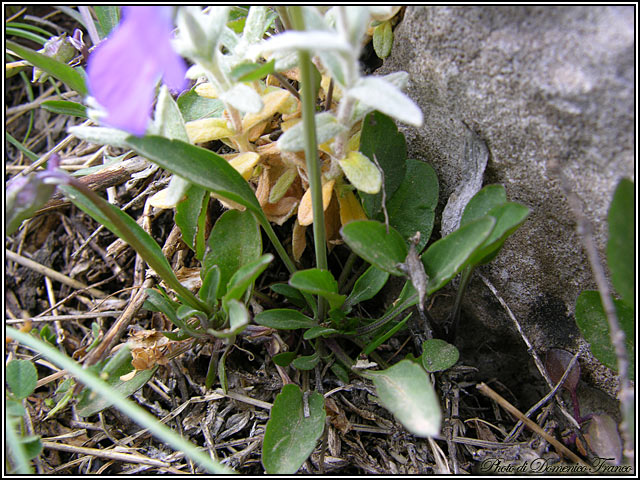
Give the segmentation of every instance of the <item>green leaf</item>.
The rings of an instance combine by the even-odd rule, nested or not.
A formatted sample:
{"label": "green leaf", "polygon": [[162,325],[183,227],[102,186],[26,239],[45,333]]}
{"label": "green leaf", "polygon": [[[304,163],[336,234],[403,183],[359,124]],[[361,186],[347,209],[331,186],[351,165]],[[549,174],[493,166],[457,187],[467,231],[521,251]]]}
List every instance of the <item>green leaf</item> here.
{"label": "green leaf", "polygon": [[387,233],[386,226],[379,222],[371,220],[360,220],[351,222],[341,228],[341,234],[348,246],[358,255],[379,269],[398,276],[404,276],[403,272],[397,268],[397,264],[405,261],[408,252],[407,245],[400,234],[393,227],[389,227],[389,233]]}
{"label": "green leaf", "polygon": [[[590,344],[593,355],[602,363],[617,372],[617,358],[611,340],[608,321],[602,305],[599,291],[583,291],[579,296],[576,302],[575,312],[576,322],[586,341]],[[630,378],[634,380],[635,350],[635,338],[634,334],[635,320],[634,310],[621,301],[613,299],[620,326],[625,335],[625,343],[630,364],[629,369]]]}
{"label": "green leaf", "polygon": [[296,358],[290,365],[299,370],[310,370],[314,368],[318,364],[320,360],[320,356],[317,351],[313,354],[308,356],[301,356]]}
{"label": "green leaf", "polygon": [[37,457],[43,450],[43,446],[39,435],[30,435],[19,438],[22,444],[26,455],[29,459],[33,459]]}
{"label": "green leaf", "polygon": [[323,396],[317,392],[309,393],[308,398],[308,411],[305,412],[303,393],[297,385],[289,384],[284,386],[281,392],[275,399],[265,431],[262,452],[262,462],[267,474],[294,474],[313,451],[317,442],[324,430],[325,419],[324,400]]}
{"label": "green leaf", "polygon": [[244,265],[238,269],[228,282],[227,291],[223,297],[223,308],[227,309],[227,305],[230,300],[236,300],[242,297],[246,291],[274,258],[272,254],[265,254],[255,260]]}
{"label": "green leaf", "polygon": [[407,430],[419,437],[432,437],[440,433],[441,419],[441,413],[439,403],[435,391],[427,374],[420,366],[409,360],[403,360],[384,371],[366,371],[361,373],[373,381],[380,401],[402,424]]}
{"label": "green leaf", "polygon": [[120,16],[119,7],[117,6],[94,5],[94,9],[98,21],[97,25],[101,40],[108,36],[111,32],[118,24],[120,20]]}
{"label": "green leaf", "polygon": [[421,358],[423,367],[429,372],[443,371],[452,367],[459,360],[459,352],[457,348],[443,340],[439,339],[430,339],[422,343],[423,351]]}
{"label": "green leaf", "polygon": [[496,219],[496,223],[490,235],[481,246],[473,255],[469,262],[470,265],[485,264],[492,260],[497,254],[506,240],[525,220],[530,212],[530,208],[515,202],[508,202],[490,209],[488,215]]}
{"label": "green leaf", "polygon": [[229,281],[239,268],[258,259],[262,251],[262,239],[260,230],[253,215],[249,211],[228,210],[219,217],[211,232],[208,240],[209,250],[204,259],[204,265],[206,269],[213,265],[217,265],[220,270],[220,277],[217,295],[218,299],[227,292],[227,285]]}
{"label": "green leaf", "polygon": [[251,82],[259,80],[272,73],[275,71],[275,59],[263,64],[247,62],[241,63],[234,67],[231,71],[231,78],[237,82]]}
{"label": "green leaf", "polygon": [[[127,374],[133,370],[131,363],[132,358],[129,347],[125,345],[105,364],[101,371],[101,376],[106,377],[104,381],[124,397],[130,396],[138,390],[149,381],[157,369],[157,367],[148,370],[138,371],[134,377],[126,382],[123,382],[120,377]],[[77,411],[80,416],[87,417],[95,414],[109,407],[113,404],[112,397],[108,396],[102,396],[93,394],[90,390],[84,389],[80,395],[77,407]]]}
{"label": "green leaf", "polygon": [[38,378],[35,366],[30,360],[14,359],[7,364],[5,373],[6,377],[6,383],[13,394],[19,399],[24,399],[33,393],[36,387]]}
{"label": "green leaf", "polygon": [[22,46],[12,41],[6,41],[6,47],[14,52],[22,58],[47,73],[66,84],[67,86],[81,95],[86,96],[88,92],[83,76],[76,70],[66,64]]}
{"label": "green leaf", "polygon": [[492,184],[484,187],[475,194],[469,201],[465,207],[460,222],[461,227],[488,214],[490,210],[507,202],[506,192],[504,186],[499,184]]}
{"label": "green leaf", "polygon": [[[405,178],[407,151],[406,143],[404,135],[398,131],[394,121],[389,117],[376,111],[367,115],[363,121],[360,143],[360,152],[372,160],[376,159],[384,173],[384,181],[383,186],[387,199],[391,198]],[[365,212],[369,218],[374,218],[381,212],[382,198],[382,192],[373,195],[359,192]]]}
{"label": "green leaf", "polygon": [[69,101],[59,100],[49,100],[41,103],[41,107],[48,111],[58,114],[66,115],[84,118],[87,118],[87,107],[79,103]]}
{"label": "green leaf", "polygon": [[357,279],[350,294],[345,301],[344,308],[347,313],[351,312],[352,307],[359,303],[373,298],[382,288],[386,283],[389,277],[389,273],[381,270],[372,265]]}
{"label": "green leaf", "polygon": [[182,239],[190,249],[196,252],[196,258],[202,260],[204,253],[205,246],[204,241],[207,206],[209,199],[208,192],[204,189],[195,185],[190,185],[187,189],[185,196],[176,206],[174,219],[182,234]]}
{"label": "green leaf", "polygon": [[294,305],[300,308],[303,308],[307,306],[303,296],[300,291],[294,288],[287,284],[274,284],[270,286],[271,290],[283,296],[290,302]]}
{"label": "green leaf", "polygon": [[339,331],[335,329],[322,326],[315,326],[304,332],[303,339],[308,340],[314,339],[318,337],[324,337],[335,334],[340,333]]}
{"label": "green leaf", "polygon": [[290,330],[304,328],[310,328],[316,326],[317,324],[314,320],[301,313],[298,311],[290,309],[273,309],[269,310],[265,310],[254,317],[255,324],[261,325],[280,330]]}
{"label": "green leaf", "polygon": [[362,352],[363,355],[369,355],[376,349],[401,329],[411,317],[411,313],[402,320],[390,329],[377,337],[364,348]]}
{"label": "green leaf", "polygon": [[385,21],[374,28],[373,35],[373,45],[375,53],[379,58],[384,59],[390,55],[393,42],[393,31],[390,21]]}
{"label": "green leaf", "polygon": [[624,177],[619,183],[614,194],[608,214],[609,236],[607,247],[607,258],[612,284],[627,306],[633,308],[635,304],[635,272],[636,262],[632,260],[635,258],[635,225],[636,213],[634,209],[634,182]]}
{"label": "green leaf", "polygon": [[329,302],[331,308],[338,308],[344,303],[346,296],[338,293],[338,286],[337,282],[330,271],[316,268],[295,272],[288,281],[291,286],[305,292],[322,296]]}
{"label": "green leaf", "polygon": [[185,122],[188,122],[200,119],[209,118],[217,118],[222,117],[224,110],[224,105],[221,100],[208,98],[198,95],[194,89],[193,89],[177,98],[177,103]]}
{"label": "green leaf", "polygon": [[210,151],[179,140],[170,140],[162,137],[154,136],[137,137],[128,136],[125,143],[139,154],[153,162],[192,183],[242,205],[260,216],[264,216],[259,203],[252,189],[244,179],[225,159]]}
{"label": "green leaf", "polygon": [[487,216],[471,222],[432,244],[421,257],[428,279],[427,294],[430,295],[441,288],[468,264],[470,258],[477,248],[488,238],[496,222],[494,218]]}
{"label": "green leaf", "polygon": [[193,329],[184,321],[182,316],[178,315],[178,311],[183,307],[188,307],[184,305],[180,305],[176,306],[175,302],[172,302],[156,289],[146,289],[147,297],[145,304],[151,304],[158,311],[162,312],[172,323],[183,331],[190,334],[196,333],[194,329]]}
{"label": "green leaf", "polygon": [[389,218],[389,224],[397,230],[407,242],[418,230],[421,235],[416,249],[419,253],[426,244],[432,233],[435,215],[435,211],[438,201],[438,181],[435,171],[429,164],[413,159],[407,159],[407,172],[401,185],[392,197],[388,199],[386,207]]}
{"label": "green leaf", "polygon": [[202,285],[198,293],[199,296],[206,304],[214,306],[218,297],[217,295],[218,287],[220,281],[220,275],[221,277],[220,269],[216,264],[207,269],[204,266],[201,270]]}
{"label": "green leaf", "polygon": [[214,336],[220,338],[229,338],[234,337],[244,330],[244,329],[249,322],[249,314],[244,304],[236,300],[232,299],[227,302],[227,307],[229,318],[229,327],[224,330],[217,330],[208,329],[208,332]]}
{"label": "green leaf", "polygon": [[273,362],[277,365],[283,367],[290,365],[292,361],[296,358],[298,352],[292,351],[284,352],[277,354],[272,357]]}

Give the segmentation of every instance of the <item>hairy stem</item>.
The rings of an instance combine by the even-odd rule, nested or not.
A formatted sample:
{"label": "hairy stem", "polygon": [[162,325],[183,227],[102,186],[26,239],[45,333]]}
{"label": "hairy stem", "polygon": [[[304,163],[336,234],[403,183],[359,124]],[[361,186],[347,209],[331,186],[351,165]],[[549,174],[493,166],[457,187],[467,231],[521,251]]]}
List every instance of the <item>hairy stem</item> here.
{"label": "hairy stem", "polygon": [[[326,239],[322,193],[321,170],[318,155],[315,122],[315,104],[311,57],[308,51],[300,50],[298,54],[302,89],[301,95],[302,103],[302,112],[305,140],[305,154],[312,200],[314,243],[317,268],[328,269],[326,246]],[[304,30],[304,21],[302,14],[301,7],[297,6],[289,8],[290,17],[294,27],[299,30]],[[318,314],[320,321],[324,321],[324,314],[326,307],[324,299],[318,298]]]}

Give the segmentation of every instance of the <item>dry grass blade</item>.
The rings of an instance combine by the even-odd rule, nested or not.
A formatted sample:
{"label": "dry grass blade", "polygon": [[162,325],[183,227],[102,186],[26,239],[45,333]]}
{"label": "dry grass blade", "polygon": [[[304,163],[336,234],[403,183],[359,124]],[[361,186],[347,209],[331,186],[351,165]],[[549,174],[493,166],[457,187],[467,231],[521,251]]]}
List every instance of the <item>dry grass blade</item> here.
{"label": "dry grass blade", "polygon": [[43,447],[46,449],[50,449],[64,451],[77,454],[87,455],[130,463],[134,463],[145,464],[160,467],[170,467],[168,463],[139,455],[117,452],[110,450],[81,447],[53,442],[46,441],[42,441]]}

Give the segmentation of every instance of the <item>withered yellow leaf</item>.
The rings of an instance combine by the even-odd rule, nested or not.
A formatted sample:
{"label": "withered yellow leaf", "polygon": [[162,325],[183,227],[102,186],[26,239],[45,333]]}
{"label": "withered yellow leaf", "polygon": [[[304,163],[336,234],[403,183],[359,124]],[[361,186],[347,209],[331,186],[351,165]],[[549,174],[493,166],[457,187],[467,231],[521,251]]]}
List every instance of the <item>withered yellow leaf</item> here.
{"label": "withered yellow leaf", "polygon": [[[304,227],[313,223],[313,214],[311,194],[311,189],[309,188],[304,194],[298,208],[298,222]],[[322,192],[323,210],[326,210],[331,200],[335,180],[331,180],[322,185]]]}

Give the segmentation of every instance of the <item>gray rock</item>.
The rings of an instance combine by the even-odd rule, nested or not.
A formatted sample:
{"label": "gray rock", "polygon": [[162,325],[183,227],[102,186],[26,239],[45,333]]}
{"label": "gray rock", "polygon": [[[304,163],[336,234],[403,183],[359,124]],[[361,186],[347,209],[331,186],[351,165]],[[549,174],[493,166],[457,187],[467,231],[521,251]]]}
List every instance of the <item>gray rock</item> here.
{"label": "gray rock", "polygon": [[[616,378],[590,356],[573,319],[575,300],[582,290],[596,288],[563,192],[548,168],[551,160],[559,162],[584,206],[584,212],[591,221],[603,261],[607,235],[606,213],[618,180],[624,176],[634,179],[634,39],[634,8],[630,6],[452,6],[444,7],[408,7],[402,23],[396,28],[392,54],[378,73],[383,74],[404,69],[412,80],[406,92],[423,108],[425,123],[422,128],[401,127],[407,137],[410,156],[433,164],[441,183],[439,211],[464,177],[464,142],[469,127],[485,141],[490,153],[483,183],[502,183],[506,188],[508,198],[531,207],[530,219],[507,242],[496,260],[479,270],[495,285],[525,329],[537,351],[543,352],[552,346],[584,350],[583,370],[593,383],[614,394]],[[517,343],[517,333],[505,313],[476,275],[465,298],[464,311],[480,322],[474,326],[492,334],[509,330]]]}

